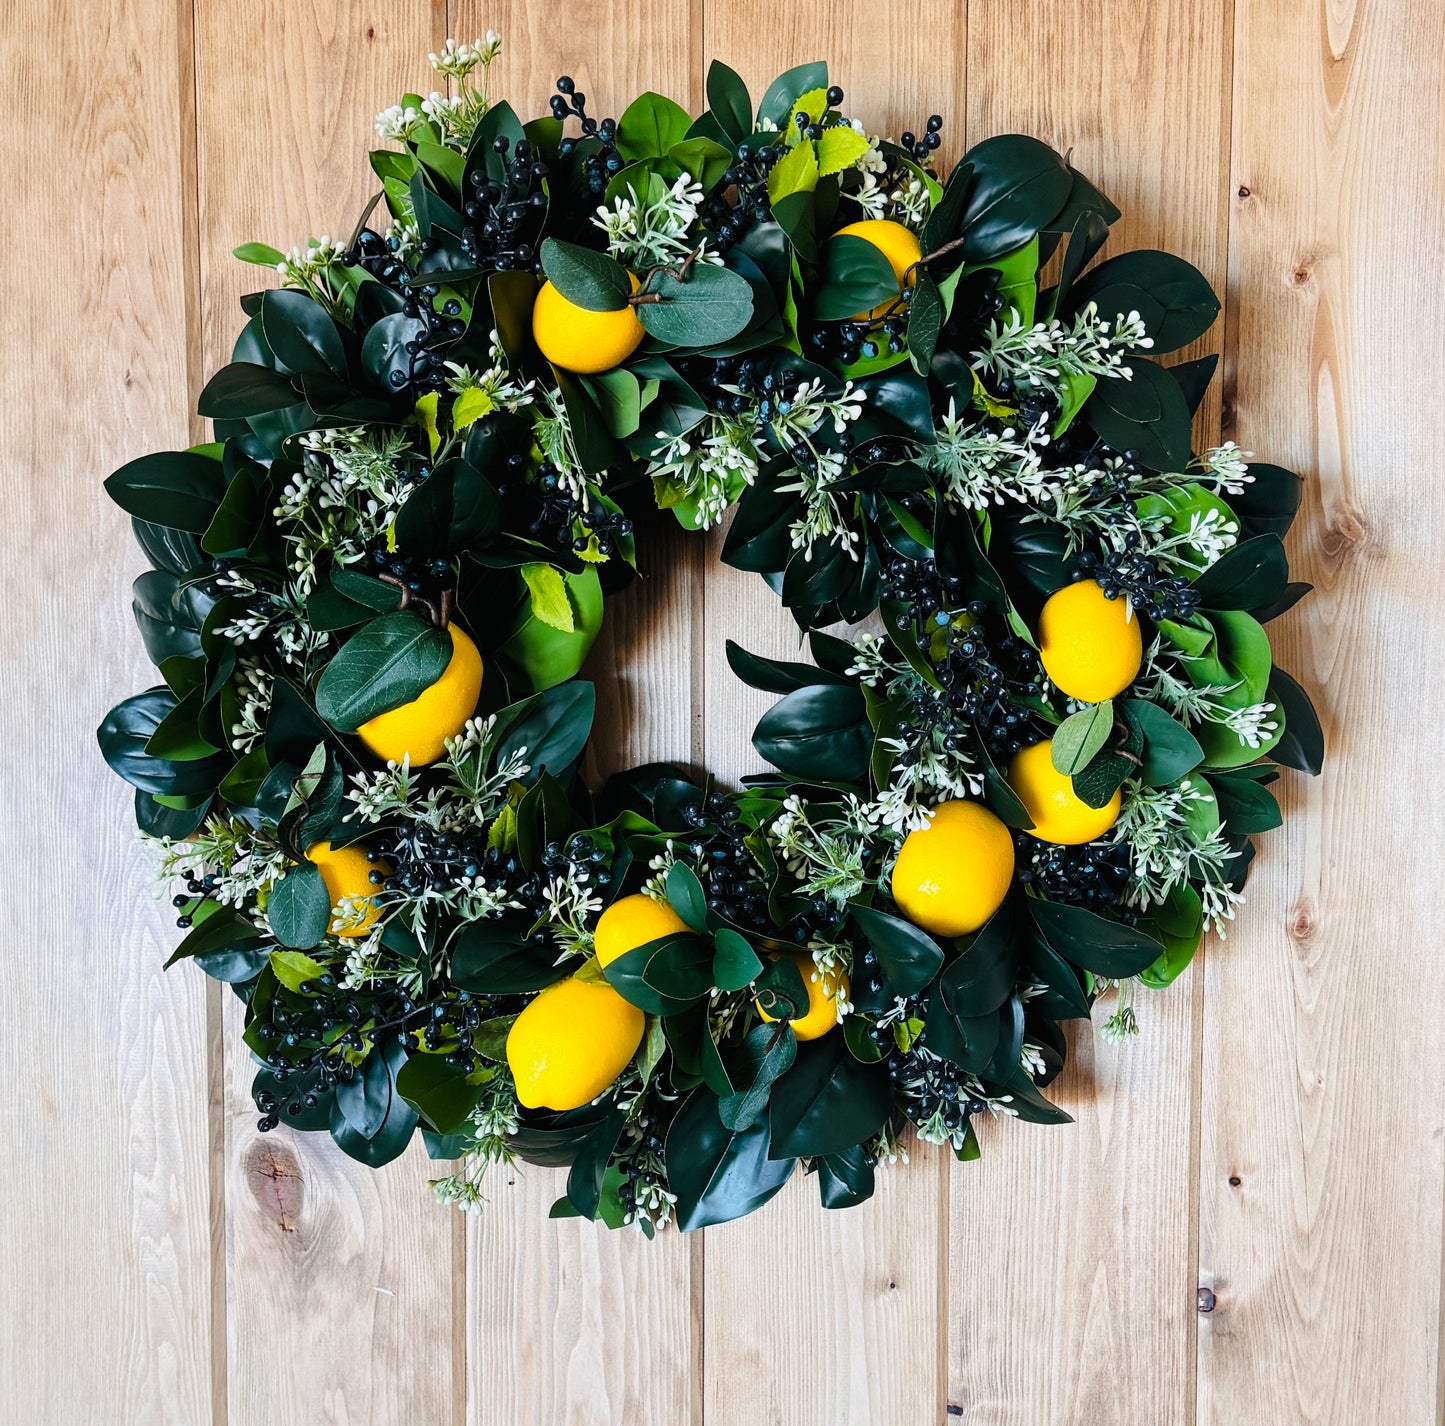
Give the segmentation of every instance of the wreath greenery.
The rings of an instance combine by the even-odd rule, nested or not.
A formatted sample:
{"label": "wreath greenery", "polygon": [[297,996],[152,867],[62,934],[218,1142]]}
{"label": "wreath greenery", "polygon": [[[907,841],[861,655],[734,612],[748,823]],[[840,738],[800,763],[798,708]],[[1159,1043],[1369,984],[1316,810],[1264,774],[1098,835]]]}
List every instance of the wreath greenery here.
{"label": "wreath greenery", "polygon": [[[1240,901],[1254,834],[1276,825],[1275,764],[1318,771],[1322,737],[1305,693],[1273,663],[1263,624],[1299,599],[1281,541],[1300,501],[1298,477],[1229,446],[1192,453],[1190,427],[1216,359],[1158,363],[1211,326],[1218,300],[1193,266],[1162,251],[1131,252],[1090,266],[1119,212],[1066,158],[1029,136],[996,136],[936,177],[941,119],[889,143],[845,116],[822,63],[789,70],[754,105],[738,75],[714,63],[700,118],[651,92],[599,123],[565,77],[546,117],[525,122],[486,91],[496,36],[430,57],[453,94],[410,95],[376,119],[389,148],[371,155],[389,225],[364,215],[350,241],[236,250],[282,280],[248,297],[234,356],[200,395],[215,442],[131,461],[106,481],[153,566],[135,582],[134,615],[163,682],[115,707],[98,732],[106,761],[128,783],[186,935],[176,952],[241,995],[261,1128],[328,1129],[343,1151],[373,1166],[397,1156],[419,1126],[432,1156],[461,1163],[437,1185],[443,1199],[474,1207],[487,1163],[513,1157],[572,1168],[556,1213],[685,1230],[750,1213],[803,1165],[829,1208],[861,1202],[913,1133],[973,1158],[975,1115],[1067,1120],[1041,1093],[1065,1063],[1064,1023],[1115,992],[1106,1033],[1131,1031],[1134,986],[1165,987]],[[697,530],[736,507],[721,557],[765,577],[806,636],[814,662],[779,662],[727,645],[736,675],[781,697],[757,725],[753,745],[775,770],[734,791],[672,765],[636,767],[592,791],[577,774],[593,716],[593,688],[577,678],[609,596],[635,577],[634,523],[656,508]],[[847,641],[824,629],[870,622]]]}

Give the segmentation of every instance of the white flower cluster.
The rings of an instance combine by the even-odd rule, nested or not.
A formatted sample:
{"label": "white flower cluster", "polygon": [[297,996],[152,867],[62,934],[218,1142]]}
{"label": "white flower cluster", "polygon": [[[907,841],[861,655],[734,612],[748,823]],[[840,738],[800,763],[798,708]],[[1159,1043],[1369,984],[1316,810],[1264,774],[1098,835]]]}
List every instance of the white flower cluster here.
{"label": "white flower cluster", "polygon": [[157,874],[157,895],[165,894],[177,880],[188,877],[204,878],[207,897],[225,906],[241,907],[250,901],[283,875],[288,859],[277,844],[242,820],[213,813],[188,839],[178,842],[168,838],[153,838],[141,832],[141,839],[158,847],[161,852]]}
{"label": "white flower cluster", "polygon": [[736,417],[711,411],[700,423],[675,436],[659,430],[655,437],[663,443],[654,451],[649,471],[654,480],[676,484],[688,498],[695,500],[700,528],[707,529],[718,523],[743,490],[755,482],[759,469],[758,454],[764,444],[755,415]]}
{"label": "white flower cluster", "polygon": [[1189,664],[1188,656],[1166,645],[1157,636],[1147,653],[1140,679],[1140,693],[1165,707],[1186,726],[1207,722],[1223,724],[1253,750],[1260,748],[1279,728],[1278,720],[1270,716],[1278,711],[1276,703],[1264,700],[1237,708],[1229,707],[1223,698],[1239,684],[1197,686],[1177,673],[1172,664]]}
{"label": "white flower cluster", "polygon": [[230,727],[229,734],[232,750],[241,755],[246,754],[264,738],[265,720],[270,708],[274,690],[275,677],[256,659],[240,659],[232,681],[238,704],[237,719]]}
{"label": "white flower cluster", "polygon": [[1229,885],[1224,869],[1231,852],[1219,828],[1203,834],[1188,820],[1190,806],[1211,800],[1206,786],[1189,776],[1175,785],[1152,789],[1132,780],[1125,784],[1120,813],[1109,840],[1126,848],[1130,859],[1132,877],[1124,903],[1141,910],[1161,904],[1175,887],[1188,880],[1200,885],[1205,917],[1214,930],[1223,935],[1223,922],[1233,918],[1235,908],[1244,898]]}
{"label": "white flower cluster", "polygon": [[1132,371],[1125,362],[1130,351],[1150,348],[1153,344],[1137,311],[1117,315],[1113,321],[1100,317],[1093,302],[1086,305],[1068,326],[1058,319],[1027,325],[1016,307],[990,324],[983,348],[974,355],[973,366],[980,372],[1005,374],[1016,383],[1055,389],[1065,378],[1079,376],[1131,379]]}
{"label": "white flower cluster", "polygon": [[409,431],[393,428],[340,427],[308,430],[300,438],[302,465],[281,491],[273,515],[284,528],[291,550],[293,575],[303,596],[314,587],[319,556],[327,550],[338,565],[355,563],[380,540],[409,492],[411,476],[421,468]]}
{"label": "white flower cluster", "polygon": [[668,187],[660,178],[643,198],[629,182],[627,194],[599,207],[591,222],[606,234],[609,254],[632,270],[681,262],[688,259],[720,263],[720,256],[703,251],[691,235],[705,194],[701,185],[685,172]]}
{"label": "white flower cluster", "polygon": [[239,645],[269,638],[284,661],[297,670],[305,672],[312,656],[326,646],[326,635],[312,627],[305,606],[307,590],[294,580],[277,589],[264,589],[239,569],[232,569],[218,576],[217,583],[224,593],[245,600],[245,610],[217,627],[217,634]]}
{"label": "white flower cluster", "polygon": [[1010,425],[997,432],[957,411],[955,400],[950,396],[947,412],[943,415],[933,444],[922,448],[921,457],[945,502],[974,510],[983,510],[1008,499],[1021,502],[1041,498],[1049,489],[1054,474],[1042,470],[1039,450],[1049,444],[1049,434],[1042,422],[1023,432]]}
{"label": "white flower cluster", "polygon": [[343,244],[333,241],[329,234],[308,240],[305,246],[294,246],[276,265],[276,270],[281,277],[283,286],[311,290],[319,279],[324,278],[339,261],[346,250]]}
{"label": "white flower cluster", "polygon": [[1232,440],[1220,446],[1206,450],[1198,462],[1201,482],[1221,495],[1238,495],[1244,493],[1246,486],[1254,481],[1254,476],[1249,472],[1248,463],[1254,452],[1241,450]]}
{"label": "white flower cluster", "polygon": [[464,364],[448,361],[444,364],[452,374],[447,380],[447,386],[455,399],[452,416],[454,430],[459,430],[500,410],[513,414],[530,406],[535,402],[535,382],[528,380],[520,382],[513,378],[495,330],[492,330],[490,350],[491,364],[480,372]]}
{"label": "white flower cluster", "polygon": [[436,72],[458,81],[464,81],[478,65],[486,66],[491,64],[501,51],[501,39],[497,32],[489,29],[483,38],[476,39],[469,43],[459,43],[454,39],[448,37],[441,53],[429,53],[428,60]]}
{"label": "white flower cluster", "polygon": [[875,830],[865,804],[851,796],[845,799],[839,812],[815,822],[809,819],[808,804],[796,794],[790,794],[783,803],[783,809],[766,830],[766,835],[780,861],[799,883],[798,891],[805,896],[825,899],[840,907],[861,893],[868,883],[867,860]]}

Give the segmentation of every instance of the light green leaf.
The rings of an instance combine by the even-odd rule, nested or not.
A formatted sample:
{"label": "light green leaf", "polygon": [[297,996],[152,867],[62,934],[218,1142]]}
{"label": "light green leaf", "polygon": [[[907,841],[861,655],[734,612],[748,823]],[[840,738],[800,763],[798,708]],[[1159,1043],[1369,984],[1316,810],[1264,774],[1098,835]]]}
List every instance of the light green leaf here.
{"label": "light green leaf", "polygon": [[555,567],[546,563],[534,563],[522,566],[520,571],[529,591],[533,614],[545,624],[567,633],[573,632],[575,625],[574,613],[568,594],[564,577]]}
{"label": "light green leaf", "polygon": [[285,255],[277,249],[266,244],[251,241],[233,249],[233,256],[244,262],[273,269],[284,260]]}
{"label": "light green leaf", "polygon": [[440,445],[440,438],[437,427],[437,413],[440,394],[434,391],[424,395],[417,400],[414,410],[417,423],[426,435],[431,456],[435,457]]}
{"label": "light green leaf", "polygon": [[825,129],[817,142],[818,171],[821,176],[836,174],[852,167],[869,149],[868,139],[848,125],[836,125]]}
{"label": "light green leaf", "polygon": [[315,980],[326,973],[326,967],[301,951],[272,950],[269,958],[271,967],[281,985],[299,994],[306,983]]}
{"label": "light green leaf", "polygon": [[1106,700],[1071,715],[1059,726],[1051,741],[1051,755],[1054,768],[1061,774],[1070,777],[1084,769],[1105,745],[1113,725],[1113,700]]}
{"label": "light green leaf", "polygon": [[479,388],[467,388],[457,395],[452,412],[452,423],[454,432],[460,433],[476,421],[492,413],[496,406],[489,393]]}
{"label": "light green leaf", "polygon": [[773,167],[768,176],[767,189],[770,200],[775,204],[792,193],[811,192],[816,188],[819,173],[818,159],[813,143],[798,145]]}

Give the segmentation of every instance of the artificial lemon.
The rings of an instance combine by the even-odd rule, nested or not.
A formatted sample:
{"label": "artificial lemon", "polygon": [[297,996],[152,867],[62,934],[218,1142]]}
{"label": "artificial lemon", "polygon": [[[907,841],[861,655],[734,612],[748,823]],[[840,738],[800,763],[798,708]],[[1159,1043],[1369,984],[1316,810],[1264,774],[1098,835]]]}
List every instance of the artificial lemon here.
{"label": "artificial lemon", "polygon": [[[918,239],[910,229],[898,222],[880,219],[869,219],[850,224],[838,230],[836,236],[852,236],[864,240],[879,250],[888,261],[901,288],[905,282],[912,287],[915,273],[910,270],[920,261],[922,254]],[[891,298],[865,312],[855,314],[854,320],[874,319],[882,316],[893,303]]]}
{"label": "artificial lemon", "polygon": [[574,976],[542,990],[520,1013],[508,1033],[505,1052],[520,1103],[526,1107],[567,1111],[588,1104],[612,1084],[637,1052],[644,1032],[644,1014],[608,985],[579,979]]}
{"label": "artificial lemon", "polygon": [[909,920],[934,934],[952,937],[975,931],[984,925],[1003,902],[1009,890],[1014,872],[1014,848],[1011,834],[1003,822],[979,802],[955,798],[935,806],[930,824],[907,834],[890,878],[892,897]]}
{"label": "artificial lemon", "polygon": [[1137,678],[1142,658],[1142,640],[1139,619],[1134,617],[1127,595],[1109,599],[1095,580],[1084,580],[1058,590],[1045,602],[1039,618],[1040,657],[1047,676],[1066,696],[1087,703],[1101,702],[1122,692]]}
{"label": "artificial lemon", "polygon": [[690,929],[670,905],[638,892],[621,898],[605,910],[597,923],[594,933],[594,948],[599,964],[605,967],[622,955],[644,944]]}
{"label": "artificial lemon", "polygon": [[[563,296],[550,282],[544,282],[536,297],[532,319],[533,337],[541,353],[557,367],[579,374],[596,374],[617,367],[632,353],[643,339],[645,331],[632,304],[615,311],[594,311],[581,307]],[[633,291],[639,286],[636,277],[629,273]]]}
{"label": "artificial lemon", "polygon": [[483,663],[476,645],[454,622],[448,626],[454,653],[440,678],[414,700],[364,722],[355,732],[379,759],[399,762],[407,755],[413,767],[436,762],[445,752],[445,740],[459,733],[475,712],[483,680]]}
{"label": "artificial lemon", "polygon": [[372,873],[388,874],[391,868],[383,862],[370,860],[364,849],[355,845],[333,848],[329,841],[319,841],[306,849],[306,858],[318,868],[333,908],[345,899],[365,903],[365,912],[359,921],[342,926],[333,921],[331,930],[341,937],[357,937],[365,935],[380,916],[381,910],[374,897],[377,886],[370,881]]}
{"label": "artificial lemon", "polygon": [[1092,808],[1074,793],[1070,777],[1057,771],[1053,764],[1051,741],[1045,741],[1021,750],[1011,761],[1008,779],[1010,785],[1023,803],[1034,825],[1030,835],[1047,842],[1064,845],[1077,845],[1096,840],[1112,827],[1120,812],[1121,794],[1117,791],[1103,808]]}
{"label": "artificial lemon", "polygon": [[[791,1019],[790,1024],[797,1041],[807,1041],[816,1039],[832,1030],[838,1022],[836,1005],[840,997],[846,1001],[850,989],[847,975],[839,970],[827,987],[810,954],[804,951],[789,951],[783,953],[796,964],[808,992],[809,1006],[805,1015]],[[759,1014],[764,1021],[771,1023],[776,1019],[755,1002]]]}

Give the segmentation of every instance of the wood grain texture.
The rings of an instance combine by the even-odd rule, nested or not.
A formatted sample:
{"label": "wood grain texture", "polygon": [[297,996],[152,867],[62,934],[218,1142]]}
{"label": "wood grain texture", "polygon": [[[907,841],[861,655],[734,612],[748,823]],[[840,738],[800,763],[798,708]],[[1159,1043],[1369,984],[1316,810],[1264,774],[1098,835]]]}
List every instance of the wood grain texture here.
{"label": "wood grain texture", "polygon": [[[946,1156],[923,1146],[909,1165],[880,1170],[878,1196],[859,1210],[821,1213],[815,1181],[797,1177],[777,1199],[749,1220],[708,1231],[706,1246],[706,1419],[722,1426],[814,1426],[940,1419],[942,1407],[942,1328],[947,1316],[941,1272],[947,1249]],[[963,4],[929,4],[926,26],[911,6],[887,11],[860,2],[781,6],[752,1],[706,6],[705,53],[733,66],[744,78],[756,102],[772,77],[793,65],[826,57],[830,81],[845,89],[844,107],[885,136],[921,128],[932,110],[956,119],[964,108],[965,29]],[[743,687],[726,665],[727,637],[764,656],[807,659],[792,619],[760,578],[722,565],[720,535],[711,540],[705,586],[705,764],[728,782],[765,767],[750,745],[751,728],[776,697]]]}
{"label": "wood grain texture", "polygon": [[[951,1253],[949,1397],[972,1426],[1178,1422],[1191,1419],[1195,1321],[1193,1164],[1199,1033],[1194,969],[1165,994],[1140,993],[1140,1035],[1115,1052],[1083,1027],[1071,1037],[1074,1059],[1054,1094],[1079,1122],[1056,1129],[1002,1123],[981,1136],[984,1160],[952,1176],[952,1243],[966,1243],[970,1224],[989,1223],[993,1244],[1009,1243],[1007,1272],[992,1251]],[[1033,133],[1067,152],[1124,210],[1105,253],[1157,246],[1189,258],[1220,289],[1224,277],[1228,210],[1222,192],[1228,130],[1229,10],[1211,0],[1111,0],[1082,7],[1042,7],[1019,0],[995,0],[970,7],[968,141],[1011,130]],[[1212,440],[1217,406],[1200,417]],[[1185,356],[1219,344],[1218,329]]]}
{"label": "wood grain texture", "polygon": [[[694,1243],[673,1233],[652,1244],[630,1229],[610,1234],[578,1221],[548,1221],[550,1204],[565,1192],[565,1174],[520,1164],[514,1171],[494,1170],[488,1184],[489,1206],[469,1224],[466,1334],[469,1426],[511,1426],[515,1423],[688,1423],[701,1421],[700,1254]],[[595,784],[614,771],[649,761],[693,762],[701,720],[695,689],[700,647],[694,631],[700,619],[701,540],[684,535],[669,516],[659,514],[639,528],[638,559],[643,578],[609,601],[605,625],[583,673],[598,687],[598,714],[587,772]],[[452,27],[460,39],[494,28],[504,35],[504,52],[492,71],[493,93],[506,96],[524,118],[545,113],[556,77],[570,74],[594,117],[618,116],[636,94],[650,88],[695,108],[702,95],[694,0],[584,0],[561,11],[522,3],[471,4],[457,6]]]}
{"label": "wood grain texture", "polygon": [[[455,1422],[460,1420],[463,1376],[458,1323],[463,1278],[461,1225],[436,1207],[424,1185],[430,1169],[419,1143],[401,1160],[377,1174],[337,1153],[325,1136],[259,1135],[249,1089],[253,1067],[240,1042],[240,1007],[228,996],[225,1032],[224,1170],[227,1217],[229,1426],[326,1423]],[[225,362],[242,319],[238,294],[270,283],[265,273],[232,260],[230,248],[253,237],[283,248],[322,233],[345,237],[374,188],[365,155],[374,142],[369,116],[433,77],[424,57],[446,37],[442,4],[294,4],[269,0],[245,7],[202,4],[197,8],[198,176],[205,369]]]}
{"label": "wood grain texture", "polygon": [[[175,927],[148,891],[150,858],[128,831],[133,799],[101,763],[93,733],[118,691],[154,681],[129,611],[129,583],[143,565],[125,517],[103,500],[98,483],[113,465],[156,447],[187,444],[188,284],[183,215],[190,148],[190,41],[173,6],[107,3],[64,13],[28,0],[8,10],[0,42],[0,70],[12,107],[6,189],[12,225],[0,385],[0,458],[10,495],[0,569],[5,598],[0,637],[7,677],[0,708],[1,846],[9,892],[0,940],[1,1063],[7,1087],[0,1118],[9,1152],[0,1180],[5,1228],[0,1237],[0,1414],[13,1421],[87,1421],[103,1400],[109,1421],[189,1426],[213,1420],[205,985],[161,970]],[[52,278],[34,284],[19,271],[40,257]]]}
{"label": "wood grain texture", "polygon": [[1438,1422],[1444,1058],[1438,944],[1445,905],[1439,859],[1445,816],[1430,789],[1435,758],[1421,741],[1432,721],[1420,701],[1445,684],[1440,638],[1442,510],[1433,415],[1445,302],[1438,276],[1445,253],[1445,175],[1438,59],[1445,45],[1441,8],[1397,3],[1315,3],[1288,7],[1238,0],[1234,77],[1231,376],[1239,442],[1309,475],[1304,512],[1290,540],[1298,575],[1317,584],[1313,598],[1273,628],[1279,661],[1313,689],[1325,723],[1329,758],[1322,778],[1284,783],[1285,828],[1265,839],[1248,916],[1206,968],[1200,1273],[1218,1302],[1200,1330],[1198,1422],[1212,1426],[1248,1417],[1287,1425]]}

